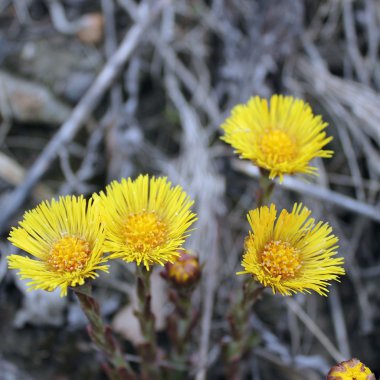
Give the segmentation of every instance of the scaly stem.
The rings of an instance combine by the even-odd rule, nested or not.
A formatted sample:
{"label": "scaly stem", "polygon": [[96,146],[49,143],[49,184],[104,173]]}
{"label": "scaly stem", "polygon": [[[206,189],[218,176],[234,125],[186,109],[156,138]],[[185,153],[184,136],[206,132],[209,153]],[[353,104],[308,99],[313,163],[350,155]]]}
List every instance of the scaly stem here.
{"label": "scaly stem", "polygon": [[267,170],[260,168],[259,187],[257,194],[257,207],[260,207],[268,204],[272,194],[275,184],[275,182],[269,178],[269,173]]}
{"label": "scaly stem", "polygon": [[91,285],[87,283],[87,284],[73,289],[80,303],[80,305],[90,324],[88,330],[90,336],[92,340],[99,349],[106,356],[108,363],[104,368],[108,376],[112,380],[137,380],[136,374],[125,359],[124,355],[114,337],[111,328],[105,325],[101,316],[99,305],[95,299],[91,296]]}
{"label": "scaly stem", "polygon": [[135,313],[139,321],[142,334],[144,338],[145,342],[139,346],[139,351],[141,358],[141,376],[142,380],[159,380],[163,378],[159,364],[158,351],[155,328],[155,318],[151,308],[151,296],[150,279],[151,271],[146,270],[146,268],[138,265],[137,270],[137,293],[139,305],[139,309],[135,311]]}
{"label": "scaly stem", "polygon": [[252,346],[251,334],[249,324],[249,317],[252,308],[261,296],[264,289],[261,285],[259,287],[250,277],[243,285],[243,289],[239,292],[237,301],[232,308],[228,316],[231,334],[231,340],[224,346],[224,353],[227,363],[227,369],[226,378],[229,380],[235,380],[242,379],[243,377],[240,364],[243,357],[249,350]]}
{"label": "scaly stem", "polygon": [[[244,284],[237,296],[237,300],[231,308],[228,318],[231,333],[230,340],[224,345],[224,353],[227,364],[227,371],[226,375],[228,380],[238,380],[243,378],[241,366],[241,361],[243,357],[253,345],[251,333],[249,326],[249,318],[251,310],[253,306],[261,296],[264,287],[258,284],[250,277]],[[275,184],[269,177],[269,171],[260,168],[259,188],[257,192],[257,207],[265,206],[269,203]]]}
{"label": "scaly stem", "polygon": [[[170,360],[180,368],[186,368],[191,334],[199,318],[199,313],[193,311],[191,299],[194,288],[190,287],[191,288],[172,288],[169,292],[169,298],[175,307],[174,311],[168,316],[167,321],[169,338],[171,342]],[[178,380],[183,379],[185,372],[180,370],[171,371],[167,376],[168,379],[173,380]]]}

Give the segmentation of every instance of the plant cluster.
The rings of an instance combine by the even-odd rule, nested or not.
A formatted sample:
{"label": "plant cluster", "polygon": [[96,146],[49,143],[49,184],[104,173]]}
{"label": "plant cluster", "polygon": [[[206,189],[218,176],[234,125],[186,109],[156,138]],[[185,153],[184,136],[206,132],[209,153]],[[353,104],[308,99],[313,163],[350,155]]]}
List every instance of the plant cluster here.
{"label": "plant cluster", "polygon": [[[11,230],[9,241],[34,257],[30,258],[16,254],[9,256],[9,268],[18,270],[21,278],[30,280],[30,288],[51,291],[59,287],[64,297],[70,288],[76,295],[90,323],[89,333],[93,341],[104,354],[106,361],[103,366],[110,379],[177,379],[188,378],[187,368],[192,356],[189,346],[197,321],[197,313],[192,310],[191,297],[200,280],[202,268],[196,255],[183,247],[197,216],[191,209],[194,203],[180,186],[173,186],[166,178],[141,175],[134,180],[130,178],[112,182],[105,190],[87,200],[80,196],[67,196],[41,204],[25,214],[18,227]],[[224,133],[223,140],[231,145],[243,159],[248,159],[261,170],[260,188],[257,194],[257,207],[249,211],[247,216],[251,229],[246,236],[241,270],[236,274],[247,275],[242,287],[238,290],[226,316],[230,329],[229,336],[222,343],[226,379],[243,379],[241,364],[244,357],[257,343],[252,339],[249,319],[253,306],[266,288],[285,296],[301,292],[306,293],[315,292],[326,297],[330,281],[339,281],[339,277],[345,273],[343,266],[344,259],[337,254],[338,240],[329,224],[310,217],[311,211],[297,202],[291,211],[277,209],[270,199],[277,176],[282,181],[284,175],[303,174],[317,174],[317,169],[309,164],[316,157],[332,157],[333,151],[323,149],[330,140],[325,131],[327,125],[319,116],[315,116],[307,102],[288,96],[275,95],[269,100],[254,97],[246,104],[236,106],[222,126]],[[92,295],[91,288],[100,271],[108,272],[109,260],[123,260],[136,265],[136,283],[138,306],[135,312],[145,341],[136,348],[140,358],[139,366],[131,366],[109,328],[104,324],[99,311],[99,306]],[[150,277],[153,266],[165,266],[162,274],[169,284],[169,298],[173,305],[173,312],[167,319],[167,332],[171,347],[164,351],[158,344],[155,331],[155,320],[151,307],[151,290]],[[355,358],[332,368],[326,379],[374,379],[372,372]],[[168,361],[173,366],[164,366]]]}

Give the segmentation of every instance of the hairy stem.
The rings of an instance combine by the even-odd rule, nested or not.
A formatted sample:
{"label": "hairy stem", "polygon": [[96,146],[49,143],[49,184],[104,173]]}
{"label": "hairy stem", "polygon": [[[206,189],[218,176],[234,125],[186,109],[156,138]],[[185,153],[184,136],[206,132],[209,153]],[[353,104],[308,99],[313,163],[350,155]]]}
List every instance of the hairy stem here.
{"label": "hairy stem", "polygon": [[241,366],[241,361],[244,355],[252,348],[253,344],[249,322],[249,318],[251,310],[254,305],[260,298],[262,293],[265,288],[262,285],[258,286],[250,277],[244,284],[237,297],[236,303],[233,305],[227,318],[230,326],[230,330],[231,334],[230,339],[224,347],[224,354],[227,362],[226,377],[229,380],[235,380],[242,379],[243,377]]}
{"label": "hairy stem", "polygon": [[[180,368],[186,368],[191,340],[191,334],[199,318],[199,313],[193,311],[191,299],[192,298],[193,288],[176,289],[172,288],[169,292],[169,298],[175,307],[172,313],[167,318],[168,333],[171,343],[170,360]],[[174,380],[179,380],[184,378],[185,374],[184,370],[176,370],[171,372],[167,379]]]}
{"label": "hairy stem", "polygon": [[269,178],[269,172],[264,169],[260,168],[259,187],[258,191],[257,192],[257,207],[260,207],[269,203],[275,184],[275,182]]}
{"label": "hairy stem", "polygon": [[139,348],[139,352],[141,357],[141,378],[144,380],[150,380],[152,379],[159,380],[163,378],[159,363],[158,351],[155,328],[155,318],[151,308],[151,295],[150,280],[151,272],[142,267],[138,266],[137,269],[137,292],[139,307],[135,312],[140,324],[141,331],[145,341]]}
{"label": "hairy stem", "polygon": [[82,286],[74,288],[74,292],[78,299],[81,307],[87,318],[90,324],[88,330],[90,337],[94,343],[107,359],[108,364],[104,365],[104,368],[108,376],[112,380],[137,380],[136,375],[130,365],[125,359],[124,354],[114,337],[111,328],[105,325],[100,314],[100,307],[96,300],[92,297],[90,284],[86,284]]}

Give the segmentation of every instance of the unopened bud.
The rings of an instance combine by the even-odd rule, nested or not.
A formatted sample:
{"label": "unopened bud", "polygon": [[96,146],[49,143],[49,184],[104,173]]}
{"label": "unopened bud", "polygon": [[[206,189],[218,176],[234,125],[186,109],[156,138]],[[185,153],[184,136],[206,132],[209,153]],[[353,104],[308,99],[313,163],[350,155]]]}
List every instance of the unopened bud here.
{"label": "unopened bud", "polygon": [[327,376],[326,380],[376,380],[374,375],[368,367],[367,367],[356,358],[352,358],[352,359],[342,362],[332,367]]}
{"label": "unopened bud", "polygon": [[175,285],[182,287],[188,287],[196,283],[200,277],[201,273],[201,267],[199,263],[198,257],[193,254],[187,252],[186,250],[181,251],[179,256],[174,263],[167,263],[164,275],[164,277]]}

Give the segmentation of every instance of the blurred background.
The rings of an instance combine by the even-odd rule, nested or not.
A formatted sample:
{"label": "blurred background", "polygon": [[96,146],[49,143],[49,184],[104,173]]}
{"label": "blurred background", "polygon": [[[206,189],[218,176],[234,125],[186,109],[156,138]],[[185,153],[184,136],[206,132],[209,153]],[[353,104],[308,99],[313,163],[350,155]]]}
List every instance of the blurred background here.
{"label": "blurred background", "polygon": [[[103,379],[104,375],[85,331],[86,321],[73,297],[60,298],[58,293],[26,292],[25,284],[7,270],[6,256],[17,251],[6,240],[11,226],[16,224],[24,212],[43,200],[62,194],[91,194],[102,189],[113,179],[146,173],[168,176],[174,184],[180,184],[195,200],[199,221],[186,246],[197,251],[204,266],[201,285],[194,298],[194,308],[201,312],[193,343],[193,364],[188,377],[196,379],[222,379],[220,345],[228,331],[225,313],[241,280],[234,274],[239,270],[244,238],[248,229],[246,213],[254,207],[258,172],[251,164],[238,160],[231,148],[219,140],[221,124],[235,104],[245,102],[253,95],[268,97],[274,92],[304,98],[329,124],[328,133],[335,137],[329,148],[336,152],[332,159],[315,161],[321,175],[317,178],[289,178],[276,188],[273,199],[279,207],[291,208],[294,201],[301,201],[312,209],[314,217],[330,222],[340,240],[340,255],[344,256],[347,274],[340,284],[331,286],[329,298],[312,295],[287,298],[265,293],[250,322],[260,344],[245,360],[247,379],[316,380],[324,378],[332,364],[356,356],[379,376],[380,372],[380,238],[380,151],[380,75],[379,52],[380,30],[380,2],[376,0],[172,0],[0,0],[0,308],[0,380],[56,380]],[[118,333],[126,349],[139,338],[134,332],[130,299],[133,267],[115,263],[109,276],[103,276],[97,281],[96,296],[102,304],[102,312]],[[157,275],[157,290],[154,299],[158,327],[163,329],[168,311],[164,288]]]}

